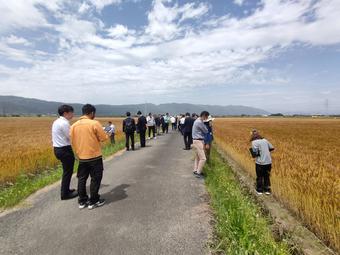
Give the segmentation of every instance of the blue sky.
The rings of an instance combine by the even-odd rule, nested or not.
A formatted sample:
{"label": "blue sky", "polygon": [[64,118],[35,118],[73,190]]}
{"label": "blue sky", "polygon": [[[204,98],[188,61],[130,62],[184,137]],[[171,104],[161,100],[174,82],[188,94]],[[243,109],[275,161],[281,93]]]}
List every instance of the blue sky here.
{"label": "blue sky", "polygon": [[340,113],[340,6],[340,0],[217,0],[203,1],[177,0],[22,0],[10,1],[0,0],[0,94],[22,96],[56,101],[104,104],[158,103],[177,102],[229,105],[245,105],[257,107],[273,112],[306,113]]}

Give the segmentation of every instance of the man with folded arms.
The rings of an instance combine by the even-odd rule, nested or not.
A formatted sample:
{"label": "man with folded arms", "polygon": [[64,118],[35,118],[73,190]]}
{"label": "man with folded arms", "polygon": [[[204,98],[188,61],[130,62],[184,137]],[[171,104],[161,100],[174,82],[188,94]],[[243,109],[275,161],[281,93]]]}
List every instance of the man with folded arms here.
{"label": "man with folded arms", "polygon": [[204,123],[204,121],[208,119],[209,115],[209,112],[205,111],[203,111],[200,116],[200,117],[196,119],[193,125],[192,135],[193,139],[193,147],[195,154],[194,172],[192,173],[198,178],[202,178],[203,176],[202,172],[204,166],[206,162],[206,157],[204,147],[204,141],[205,137],[208,132],[208,130]]}
{"label": "man with folded arms", "polygon": [[[82,209],[88,206],[88,209],[93,209],[97,207],[105,205],[105,199],[100,199],[99,190],[103,174],[103,162],[101,148],[101,142],[108,140],[108,136],[103,129],[101,124],[98,121],[94,120],[96,111],[96,109],[93,105],[87,104],[82,107],[83,116],[71,126],[70,135],[72,146],[79,161],[78,174],[77,172],[78,182],[79,204],[79,208]],[[86,190],[86,183],[89,176],[91,177],[90,190],[90,200],[88,197]]]}
{"label": "man with folded arms", "polygon": [[61,161],[63,170],[61,185],[61,200],[71,199],[77,197],[78,193],[74,189],[70,189],[70,184],[73,172],[75,159],[70,143],[70,137],[69,135],[70,125],[69,121],[73,118],[74,110],[72,106],[68,105],[61,105],[58,109],[59,119],[55,120],[52,126],[52,140],[54,149],[54,153],[57,159]]}

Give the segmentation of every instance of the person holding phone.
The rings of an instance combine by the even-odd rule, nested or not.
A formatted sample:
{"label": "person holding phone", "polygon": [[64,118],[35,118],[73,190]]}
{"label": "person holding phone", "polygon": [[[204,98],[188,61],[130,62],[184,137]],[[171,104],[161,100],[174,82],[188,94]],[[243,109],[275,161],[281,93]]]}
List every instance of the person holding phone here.
{"label": "person holding phone", "polygon": [[256,182],[256,192],[260,195],[264,193],[270,196],[271,192],[270,174],[272,166],[272,162],[271,153],[274,149],[273,145],[266,139],[262,137],[258,131],[255,128],[251,133],[251,139],[250,139],[252,147],[250,149],[251,154],[253,158],[255,158]]}

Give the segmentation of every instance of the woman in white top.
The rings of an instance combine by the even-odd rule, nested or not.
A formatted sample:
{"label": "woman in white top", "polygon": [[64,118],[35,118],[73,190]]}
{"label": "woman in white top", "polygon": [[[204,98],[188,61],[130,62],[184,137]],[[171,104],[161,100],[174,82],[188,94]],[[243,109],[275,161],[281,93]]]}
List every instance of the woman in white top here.
{"label": "woman in white top", "polygon": [[149,114],[146,119],[147,120],[148,134],[148,139],[151,139],[151,131],[153,134],[153,139],[156,139],[155,128],[155,120],[152,114],[153,113],[149,113]]}

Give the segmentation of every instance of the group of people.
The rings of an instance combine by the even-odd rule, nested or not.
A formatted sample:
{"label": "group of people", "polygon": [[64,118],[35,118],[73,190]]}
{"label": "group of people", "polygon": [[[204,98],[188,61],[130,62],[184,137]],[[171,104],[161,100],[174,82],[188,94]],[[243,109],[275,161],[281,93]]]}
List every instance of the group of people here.
{"label": "group of people", "polygon": [[[68,105],[61,105],[58,109],[59,118],[55,120],[52,126],[52,139],[55,156],[62,162],[63,172],[61,186],[61,199],[64,200],[74,198],[78,196],[79,208],[82,209],[86,207],[93,209],[105,204],[105,200],[100,198],[99,191],[103,174],[103,161],[101,147],[101,143],[109,139],[113,133],[110,128],[107,133],[98,121],[94,120],[96,115],[96,109],[92,104],[87,104],[82,107],[82,117],[71,126],[70,121],[74,115],[74,110],[72,106]],[[77,191],[74,189],[70,189],[70,184],[74,168],[75,158],[75,154],[79,162],[77,173],[78,181]],[[86,183],[89,176],[91,177],[90,190],[90,197],[88,197],[86,189]]]}
{"label": "group of people", "polygon": [[[87,208],[92,209],[105,205],[105,200],[100,198],[99,191],[103,174],[103,159],[101,149],[101,143],[111,138],[111,143],[115,144],[115,127],[111,121],[104,127],[95,119],[96,113],[96,107],[90,104],[87,104],[82,107],[82,116],[71,126],[70,121],[74,116],[74,110],[72,106],[68,105],[61,105],[58,109],[59,118],[55,120],[52,126],[52,139],[55,156],[61,161],[63,170],[61,185],[61,200],[76,198],[78,195],[79,209]],[[148,139],[155,139],[162,129],[163,133],[168,133],[169,124],[172,125],[173,130],[179,130],[183,136],[184,142],[184,150],[188,150],[193,149],[195,157],[193,170],[193,174],[198,178],[204,178],[203,169],[207,160],[209,160],[211,147],[213,139],[213,119],[208,111],[203,111],[200,115],[187,113],[179,116],[170,116],[168,113],[164,115],[154,115],[150,113],[145,117],[139,110],[137,114],[138,118],[136,123],[130,112],[126,112],[126,117],[123,121],[123,131],[126,137],[126,150],[135,149],[135,143],[134,138],[136,131],[139,135],[141,147],[145,147],[146,139],[146,133],[148,130]],[[251,142],[252,146],[250,149],[251,155],[255,158],[256,166],[256,191],[260,194],[270,194],[270,174],[272,161],[271,156],[271,151],[275,150],[270,142],[261,136],[257,130],[253,130],[251,136]],[[77,190],[69,188],[74,168],[75,155],[79,162],[77,173],[78,183]],[[89,177],[91,177],[90,188],[90,198],[87,194],[86,187],[86,183]]]}
{"label": "group of people", "polygon": [[[163,114],[165,115],[160,114],[156,115],[150,113],[146,116],[143,115],[141,111],[137,111],[137,123],[133,117],[132,117],[130,112],[126,112],[126,119],[123,120],[123,132],[125,133],[126,143],[126,151],[135,150],[135,133],[139,134],[140,142],[142,148],[146,146],[146,139],[156,139],[159,134],[160,136],[161,130],[163,134],[169,133],[169,126],[172,122],[174,117],[169,115],[169,113]],[[148,133],[148,137],[146,138],[147,133]]]}

